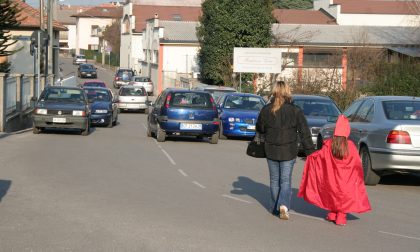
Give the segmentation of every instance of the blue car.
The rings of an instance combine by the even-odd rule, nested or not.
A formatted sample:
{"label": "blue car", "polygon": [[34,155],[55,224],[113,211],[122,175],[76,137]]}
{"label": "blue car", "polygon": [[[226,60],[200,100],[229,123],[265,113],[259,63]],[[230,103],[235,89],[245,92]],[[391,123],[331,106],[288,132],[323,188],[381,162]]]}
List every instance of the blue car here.
{"label": "blue car", "polygon": [[147,135],[150,137],[155,135],[158,142],[164,142],[167,136],[176,135],[196,136],[199,140],[207,136],[212,144],[217,144],[219,127],[218,112],[216,105],[213,98],[210,93],[202,91],[194,91],[186,89],[179,89],[169,88],[162,92],[158,97],[155,102],[149,110],[147,129]]}
{"label": "blue car", "polygon": [[110,128],[117,124],[118,118],[118,108],[115,100],[112,93],[109,88],[93,87],[83,87],[84,90],[87,96],[91,113],[91,124],[94,125],[106,126]]}
{"label": "blue car", "polygon": [[228,137],[255,137],[255,126],[260,111],[265,104],[265,102],[262,97],[254,94],[236,93],[227,93],[220,98],[218,102],[219,116],[221,124],[220,129],[219,138],[224,139]]}

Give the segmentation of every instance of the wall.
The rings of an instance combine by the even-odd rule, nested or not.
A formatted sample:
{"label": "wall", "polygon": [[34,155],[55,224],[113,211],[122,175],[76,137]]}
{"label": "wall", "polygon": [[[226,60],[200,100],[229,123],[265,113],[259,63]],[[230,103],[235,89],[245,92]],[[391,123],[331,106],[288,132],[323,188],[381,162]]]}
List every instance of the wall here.
{"label": "wall", "polygon": [[196,74],[199,70],[197,58],[199,48],[198,45],[167,45],[169,44],[163,46],[163,71],[168,72],[186,73],[191,74],[191,78],[194,71]]}
{"label": "wall", "polygon": [[76,50],[76,54],[80,54],[80,49],[83,49],[88,50],[88,45],[90,44],[95,45],[99,45],[99,37],[91,36],[91,27],[94,25],[98,25],[98,26],[103,28],[103,29],[107,26],[112,24],[113,20],[114,19],[108,18],[77,18],[77,31]]}
{"label": "wall", "polygon": [[68,43],[69,49],[75,49],[76,47],[76,43],[77,39],[76,35],[77,29],[76,25],[68,25],[67,28],[69,29],[68,32]]}
{"label": "wall", "polygon": [[336,22],[340,25],[354,25],[375,26],[419,26],[419,16],[411,15],[392,15],[370,14],[340,14]]}

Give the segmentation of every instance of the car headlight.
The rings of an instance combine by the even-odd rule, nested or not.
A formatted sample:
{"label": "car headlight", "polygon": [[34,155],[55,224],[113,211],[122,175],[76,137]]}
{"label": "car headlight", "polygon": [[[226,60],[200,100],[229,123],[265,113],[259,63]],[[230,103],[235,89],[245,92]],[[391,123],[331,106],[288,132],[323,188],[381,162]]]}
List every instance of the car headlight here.
{"label": "car headlight", "polygon": [[47,115],[47,109],[43,109],[38,108],[38,110],[37,108],[35,112],[36,114]]}
{"label": "car headlight", "polygon": [[86,112],[84,111],[78,110],[74,110],[72,114],[74,116],[85,116],[86,114]]}
{"label": "car headlight", "polygon": [[102,114],[108,113],[108,110],[95,110],[95,113]]}
{"label": "car headlight", "polygon": [[240,122],[241,121],[240,118],[235,118],[236,123],[237,122]]}
{"label": "car headlight", "polygon": [[235,118],[231,117],[229,117],[228,120],[230,122],[234,122]]}
{"label": "car headlight", "polygon": [[87,73],[82,71],[81,74],[85,74]]}

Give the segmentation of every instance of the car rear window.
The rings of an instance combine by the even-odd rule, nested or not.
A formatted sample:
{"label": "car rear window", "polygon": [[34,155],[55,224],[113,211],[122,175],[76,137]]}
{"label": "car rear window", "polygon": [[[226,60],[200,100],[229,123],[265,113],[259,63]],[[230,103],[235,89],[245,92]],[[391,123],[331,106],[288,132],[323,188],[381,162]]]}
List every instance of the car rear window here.
{"label": "car rear window", "polygon": [[210,94],[206,93],[184,92],[176,92],[171,94],[171,99],[169,105],[172,107],[188,107],[199,108],[212,109],[213,107],[213,103]]}
{"label": "car rear window", "polygon": [[239,96],[229,95],[231,96],[227,96],[225,101],[224,108],[229,109],[235,109],[250,110],[254,110],[258,111],[261,110],[264,105],[264,100],[263,102],[262,98],[249,96]]}
{"label": "car rear window", "polygon": [[382,102],[386,117],[390,120],[420,120],[420,101],[384,101]]}
{"label": "car rear window", "polygon": [[341,113],[340,112],[336,105],[331,101],[326,100],[306,99],[294,99],[293,102],[296,105],[303,111],[305,116],[320,116],[324,117],[331,116],[337,116]]}
{"label": "car rear window", "polygon": [[134,80],[136,82],[150,82],[150,78],[146,77],[135,77]]}
{"label": "car rear window", "polygon": [[106,87],[105,83],[101,82],[87,82],[89,83],[84,83],[83,86],[90,87]]}
{"label": "car rear window", "polygon": [[140,88],[121,88],[119,94],[121,96],[146,96],[146,90],[145,92],[144,88],[138,87]]}
{"label": "car rear window", "polygon": [[134,74],[133,71],[129,70],[120,70],[117,72],[117,76],[122,79],[120,80],[126,81],[130,81],[132,78]]}
{"label": "car rear window", "polygon": [[111,101],[111,97],[110,93],[106,90],[98,89],[85,89],[85,93],[86,93],[88,98],[90,102],[93,101],[104,101],[108,102]]}

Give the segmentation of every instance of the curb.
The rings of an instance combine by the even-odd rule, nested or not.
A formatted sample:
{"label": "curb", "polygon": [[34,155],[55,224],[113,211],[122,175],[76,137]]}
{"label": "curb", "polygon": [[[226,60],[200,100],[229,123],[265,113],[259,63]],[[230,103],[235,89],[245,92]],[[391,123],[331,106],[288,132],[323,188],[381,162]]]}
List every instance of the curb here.
{"label": "curb", "polygon": [[29,132],[33,129],[31,128],[27,128],[29,129],[26,129],[14,132],[0,132],[0,139],[5,138],[9,136],[21,134],[28,132]]}

